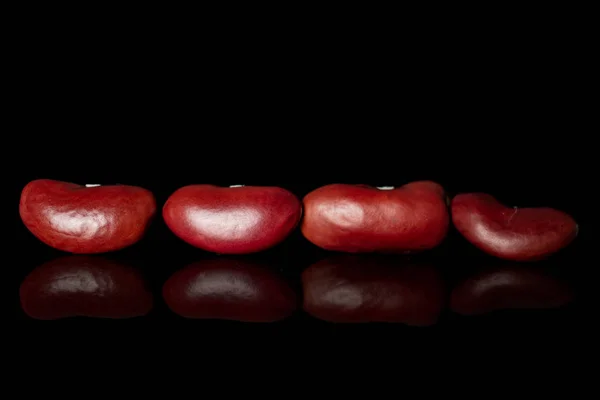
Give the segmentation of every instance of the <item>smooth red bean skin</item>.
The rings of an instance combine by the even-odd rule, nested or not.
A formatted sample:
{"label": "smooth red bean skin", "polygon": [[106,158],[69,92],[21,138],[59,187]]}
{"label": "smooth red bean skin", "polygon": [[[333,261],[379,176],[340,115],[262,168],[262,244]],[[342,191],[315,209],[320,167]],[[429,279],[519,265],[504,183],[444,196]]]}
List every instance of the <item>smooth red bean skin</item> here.
{"label": "smooth red bean skin", "polygon": [[479,193],[457,195],[451,202],[452,220],[458,231],[471,243],[486,253],[502,259],[517,261],[533,261],[545,258],[570,244],[576,238],[578,231],[578,225],[572,217],[561,211],[549,208],[510,208],[500,203],[493,197],[487,194]]}
{"label": "smooth red bean skin", "polygon": [[43,242],[56,249],[77,254],[89,254],[109,252],[127,247],[140,240],[156,210],[156,205],[153,193],[140,187],[121,185],[90,187],[59,181],[43,179],[29,182],[22,191],[19,208],[21,219],[30,232]]}
{"label": "smooth red bean skin", "polygon": [[540,268],[517,266],[508,266],[481,271],[473,275],[455,287],[452,292],[450,305],[454,312],[464,315],[477,315],[505,309],[543,309],[560,307],[570,302],[574,296],[568,284],[551,276]]}
{"label": "smooth red bean skin", "polygon": [[340,323],[358,323],[377,322],[400,323],[416,326],[427,326],[435,324],[444,306],[445,290],[443,281],[438,271],[431,266],[407,264],[402,262],[362,256],[339,256],[323,260],[313,265],[303,272],[302,277],[304,298],[303,307],[305,311],[315,317],[326,321]]}
{"label": "smooth red bean skin", "polygon": [[262,251],[272,247],[283,241],[299,223],[302,213],[301,203],[297,197],[283,188],[250,186],[240,187],[219,187],[211,185],[191,185],[179,189],[170,196],[163,208],[163,216],[166,223],[174,234],[191,245],[209,251],[222,254],[248,254]]}
{"label": "smooth red bean skin", "polygon": [[328,250],[356,253],[380,252],[385,253],[411,253],[434,248],[442,242],[448,232],[449,218],[444,191],[439,184],[428,181],[419,181],[391,190],[383,190],[363,185],[332,184],[319,188],[304,197],[304,216],[301,228],[304,236],[315,245]]}
{"label": "smooth red bean skin", "polygon": [[146,315],[153,307],[153,298],[141,274],[137,270],[110,260],[89,256],[69,256],[56,259],[36,268],[25,278],[20,287],[20,299],[22,308],[26,314],[35,319],[50,320],[72,317],[85,317],[119,319],[136,317]]}
{"label": "smooth red bean skin", "polygon": [[287,282],[266,266],[251,261],[225,258],[220,258],[194,263],[172,275],[163,286],[163,296],[170,309],[184,318],[233,320],[247,322],[275,322],[289,317],[297,308],[297,299],[296,294]]}

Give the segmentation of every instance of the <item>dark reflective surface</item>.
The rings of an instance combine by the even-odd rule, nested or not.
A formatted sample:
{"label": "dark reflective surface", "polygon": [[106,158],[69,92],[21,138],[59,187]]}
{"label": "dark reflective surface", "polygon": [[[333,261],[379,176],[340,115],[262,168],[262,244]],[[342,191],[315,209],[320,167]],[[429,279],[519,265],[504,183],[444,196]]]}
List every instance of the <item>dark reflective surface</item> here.
{"label": "dark reflective surface", "polygon": [[193,263],[173,274],[165,283],[162,291],[164,300],[172,311],[185,318],[234,320],[248,322],[272,322],[282,320],[290,316],[297,309],[298,297],[292,288],[272,265],[245,257],[217,257]]}
{"label": "dark reflective surface", "polygon": [[560,277],[560,273],[547,265],[532,265],[513,263],[509,263],[504,265],[479,268],[454,287],[451,296],[450,307],[454,312],[464,315],[478,315],[503,310],[534,309],[550,309],[562,307],[573,301],[574,292],[570,284]]}
{"label": "dark reflective surface", "polygon": [[[586,322],[585,301],[581,299],[581,283],[589,280],[587,275],[591,268],[581,255],[581,243],[589,230],[582,224],[582,235],[568,247],[537,266],[557,274],[557,279],[570,286],[575,295],[573,301],[559,308],[505,310],[473,316],[465,316],[452,311],[449,306],[452,289],[484,267],[504,267],[466,241],[452,226],[447,237],[438,248],[404,259],[418,264],[428,265],[439,273],[445,286],[444,306],[434,324],[424,328],[411,326],[404,323],[335,323],[316,318],[303,310],[302,273],[313,265],[343,255],[323,250],[307,241],[297,229],[284,241],[273,248],[244,259],[265,266],[283,279],[296,292],[299,308],[287,318],[267,323],[250,323],[237,320],[184,318],[172,311],[164,300],[162,294],[163,287],[170,277],[190,265],[221,257],[193,247],[176,237],[166,226],[162,218],[155,218],[143,239],[131,247],[102,256],[136,268],[142,274],[153,295],[154,303],[152,310],[142,317],[122,319],[90,318],[67,318],[51,321],[33,319],[22,310],[18,289],[29,273],[39,266],[68,255],[44,245],[26,230],[16,212],[14,223],[18,245],[7,270],[11,272],[10,294],[19,334],[28,347],[35,344],[48,348],[66,347],[97,354],[97,346],[103,343],[117,343],[122,354],[128,354],[133,349],[154,358],[161,352],[176,353],[187,357],[196,350],[199,361],[208,352],[219,353],[228,348],[263,350],[269,344],[276,343],[276,352],[287,358],[289,353],[305,353],[307,344],[330,359],[334,350],[348,355],[362,348],[373,354],[387,355],[394,351],[400,358],[409,351],[433,351],[440,347],[462,351],[461,343],[472,343],[477,350],[496,348],[512,338],[530,348],[537,343],[547,348],[547,341],[569,344],[578,342]],[[146,187],[155,193],[158,205],[162,205],[171,193],[179,187],[193,183],[279,185],[300,197],[322,185],[338,181],[330,179],[308,184],[283,184],[267,180],[259,181],[232,179],[215,182],[198,176],[194,169],[194,176],[182,177],[176,173],[159,181],[155,178],[131,179],[115,174],[113,178],[54,174],[55,178],[84,183],[103,183],[118,182]],[[456,183],[435,175],[414,177],[439,180],[450,193],[479,190],[495,193],[509,204],[536,205],[543,204],[567,211],[584,223],[584,213],[574,205],[573,197],[556,197],[554,189],[524,193],[522,189],[513,192],[514,179],[504,188],[493,182]],[[378,186],[399,185],[415,179],[399,177],[395,180],[375,181],[351,179],[345,183],[364,183]],[[22,187],[15,189],[16,200]]]}
{"label": "dark reflective surface", "polygon": [[435,324],[445,305],[446,289],[440,272],[434,265],[412,261],[403,257],[345,255],[329,257],[313,265],[303,272],[302,277],[304,300],[303,306],[305,311],[317,318],[332,322],[358,323],[369,322],[392,322],[418,326],[427,326]]}
{"label": "dark reflective surface", "polygon": [[[274,250],[251,256],[220,256],[204,252],[188,251],[166,254],[158,249],[134,249],[105,256],[66,256],[52,257],[42,254],[25,257],[16,297],[19,317],[23,321],[63,319],[85,324],[82,319],[65,317],[78,316],[101,317],[104,323],[114,323],[105,319],[141,317],[119,323],[158,323],[170,326],[201,326],[208,332],[251,321],[271,322],[280,329],[300,334],[345,332],[349,329],[360,331],[363,322],[385,322],[389,325],[429,326],[433,329],[473,328],[491,326],[507,329],[538,323],[561,324],[581,321],[581,303],[578,294],[586,273],[578,263],[562,258],[536,263],[508,263],[484,257],[466,259],[454,258],[442,248],[438,253],[412,256],[345,255],[307,249],[297,255],[284,245]],[[376,330],[378,324],[365,324]]]}
{"label": "dark reflective surface", "polygon": [[72,317],[86,317],[120,319],[144,316],[151,310],[153,303],[153,295],[140,271],[121,262],[102,257],[88,256],[66,256],[45,263],[29,273],[20,286],[19,293],[22,310],[31,318],[42,320],[51,320]]}

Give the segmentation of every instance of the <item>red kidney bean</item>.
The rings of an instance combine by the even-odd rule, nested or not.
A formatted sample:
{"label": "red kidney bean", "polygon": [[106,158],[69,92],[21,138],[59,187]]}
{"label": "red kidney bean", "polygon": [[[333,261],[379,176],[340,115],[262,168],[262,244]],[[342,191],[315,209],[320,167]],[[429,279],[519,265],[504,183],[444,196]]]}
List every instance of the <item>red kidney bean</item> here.
{"label": "red kidney bean", "polygon": [[147,190],[139,187],[123,185],[100,186],[94,185],[88,187],[65,182],[43,179],[33,181],[26,185],[22,192],[20,202],[20,216],[26,227],[41,241],[54,248],[71,253],[86,254],[109,252],[127,247],[140,240],[156,210],[156,204],[153,194]]}
{"label": "red kidney bean", "polygon": [[219,187],[211,185],[191,185],[179,189],[170,196],[163,208],[163,216],[166,223],[176,236],[188,243],[202,249],[221,254],[244,254],[258,252],[272,247],[284,240],[299,223],[302,213],[301,203],[297,197],[283,188],[250,186],[236,187]]}
{"label": "red kidney bean", "polygon": [[516,261],[525,261],[540,260],[565,247],[574,240],[578,232],[578,227],[573,218],[564,212],[549,208],[509,208],[500,203],[490,195],[481,193],[456,195],[451,204],[453,222],[459,232],[469,241],[484,252],[499,258]]}
{"label": "red kidney bean", "polygon": [[415,252],[434,248],[442,242],[448,232],[449,218],[444,190],[439,184],[427,181],[410,183],[392,190],[385,190],[364,185],[333,184],[322,187],[308,194],[304,199],[304,216],[301,228],[305,237],[314,244],[328,250],[358,253],[376,252],[391,253],[404,253]]}

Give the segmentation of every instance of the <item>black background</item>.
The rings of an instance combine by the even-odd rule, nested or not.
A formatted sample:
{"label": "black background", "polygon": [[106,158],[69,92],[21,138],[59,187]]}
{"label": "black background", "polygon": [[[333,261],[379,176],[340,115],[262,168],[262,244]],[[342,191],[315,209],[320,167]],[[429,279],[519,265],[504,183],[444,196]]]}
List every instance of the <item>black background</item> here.
{"label": "black background", "polygon": [[[461,365],[467,349],[494,363],[504,351],[509,357],[505,373],[525,365],[527,381],[535,371],[528,361],[538,358],[560,374],[589,362],[590,313],[584,312],[595,261],[592,244],[597,155],[591,139],[597,130],[590,117],[595,115],[593,46],[586,43],[589,28],[579,13],[571,19],[562,7],[556,17],[546,17],[538,7],[533,14],[507,8],[511,17],[493,25],[493,13],[465,14],[465,22],[443,15],[451,26],[406,26],[402,35],[378,31],[370,38],[362,28],[356,38],[328,22],[335,39],[316,33],[316,40],[298,47],[270,29],[263,39],[237,32],[223,41],[225,23],[201,39],[185,30],[198,24],[184,24],[169,38],[161,20],[147,19],[152,29],[138,29],[126,15],[123,24],[135,34],[114,33],[114,40],[106,39],[114,25],[103,22],[90,36],[44,13],[35,21],[30,8],[7,41],[5,82],[8,102],[4,109],[3,170],[9,185],[4,200],[9,225],[4,278],[11,318],[4,329],[15,336],[3,343],[24,365],[9,364],[10,373],[26,377],[35,370],[45,375],[54,370],[70,386],[62,366],[70,366],[89,376],[81,362],[89,361],[113,379],[120,370],[138,388],[166,381],[163,373],[179,365],[195,375],[189,381],[200,387],[210,383],[197,369],[203,365],[227,379],[234,373],[265,372],[261,365],[268,350],[300,368],[301,374],[282,368],[283,374],[302,384],[315,378],[317,366],[340,387],[352,386],[353,380],[331,378],[338,358],[361,375],[371,370],[387,370],[397,390],[407,381],[397,370],[413,370],[427,380],[437,365],[449,366],[443,372],[458,372],[457,391],[473,382]],[[187,321],[169,313],[158,297],[154,311],[147,317],[124,321],[91,320],[33,321],[20,311],[18,284],[34,267],[62,254],[38,242],[23,226],[17,213],[21,187],[37,177],[85,183],[121,183],[144,186],[155,193],[159,205],[178,187],[193,183],[280,185],[301,195],[321,185],[334,182],[398,185],[418,179],[434,179],[452,193],[486,191],[510,205],[556,207],[574,215],[580,226],[580,237],[548,266],[560,269],[576,286],[581,299],[563,310],[512,312],[465,319],[446,312],[436,327],[421,329],[376,324],[343,326],[321,323],[300,314],[279,324],[255,325],[214,321]],[[207,255],[178,241],[164,226],[159,214],[144,240],[116,256],[142,268],[157,294],[165,277],[187,263]],[[452,231],[444,244],[429,255],[452,281],[485,258]],[[310,263],[327,255],[305,242],[298,232],[266,256],[293,278]],[[160,374],[157,380],[133,379],[134,367],[145,363]],[[376,356],[376,362],[366,364],[357,358],[358,353]],[[498,389],[509,381],[503,373],[489,388]],[[113,382],[91,376],[93,389]],[[452,391],[450,386],[434,380],[419,388],[443,387]],[[188,365],[165,362],[162,356],[172,354]],[[66,16],[87,28],[90,18]],[[261,356],[247,359],[240,354],[248,348]],[[272,383],[268,374],[256,384],[260,389]],[[565,364],[558,353],[581,358]],[[431,356],[450,353],[446,364]],[[488,375],[478,362],[466,365]],[[363,23],[350,19],[348,23],[363,28]],[[225,388],[237,386],[237,381],[228,381]],[[160,35],[149,35],[158,26]]]}
{"label": "black background", "polygon": [[[163,224],[159,207],[177,187],[198,183],[284,186],[300,197],[319,186],[334,182],[394,186],[421,179],[437,180],[452,195],[464,192],[488,192],[508,205],[554,207],[573,215],[580,225],[580,235],[572,245],[545,264],[572,282],[581,298],[593,267],[590,258],[596,156],[587,139],[593,132],[585,122],[592,106],[573,89],[582,85],[575,73],[558,82],[550,71],[506,66],[502,73],[468,70],[473,75],[440,73],[437,64],[415,65],[411,74],[362,74],[360,84],[339,69],[317,70],[318,79],[311,80],[310,74],[271,77],[268,91],[254,76],[236,75],[232,66],[213,73],[172,75],[157,82],[142,68],[85,76],[85,70],[68,70],[69,89],[63,88],[61,79],[30,73],[11,103],[15,124],[4,156],[10,191],[5,199],[12,233],[6,250],[14,330],[24,347],[87,349],[91,344],[155,355],[159,352],[217,352],[227,348],[272,350],[283,354],[313,346],[347,354],[362,350],[376,354],[398,354],[429,349],[489,351],[516,344],[528,349],[564,349],[571,353],[588,333],[584,301],[579,300],[561,310],[503,312],[465,319],[446,311],[436,326],[423,329],[388,324],[338,325],[321,322],[300,313],[281,323],[256,325],[222,321],[189,321],[172,314],[160,299],[160,287],[173,271],[210,255],[177,239]],[[157,298],[154,311],[146,317],[123,321],[76,319],[56,321],[32,321],[20,311],[18,285],[34,267],[63,254],[40,243],[25,229],[18,215],[19,192],[27,182],[40,177],[81,183],[142,185],[155,194],[159,211],[144,240],[111,256],[142,269]],[[449,286],[477,266],[493,261],[472,247],[452,229],[443,245],[423,256],[443,270]],[[281,245],[259,256],[265,258],[297,285],[301,270],[330,254],[313,247],[297,231]],[[37,71],[32,64],[23,66],[25,71]]]}

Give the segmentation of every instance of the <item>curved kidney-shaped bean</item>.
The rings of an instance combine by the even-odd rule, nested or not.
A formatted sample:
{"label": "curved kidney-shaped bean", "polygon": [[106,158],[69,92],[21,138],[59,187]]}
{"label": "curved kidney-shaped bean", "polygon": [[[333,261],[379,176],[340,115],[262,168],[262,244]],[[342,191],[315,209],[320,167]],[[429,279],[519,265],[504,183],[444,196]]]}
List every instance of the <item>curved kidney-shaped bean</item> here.
{"label": "curved kidney-shaped bean", "polygon": [[330,250],[358,253],[374,252],[397,253],[405,253],[425,250],[435,247],[442,242],[448,232],[449,220],[444,189],[436,183],[427,181],[418,181],[390,190],[385,190],[363,185],[336,184],[324,186],[306,195],[304,199],[304,216],[301,229],[304,236],[315,245]]}
{"label": "curved kidney-shaped bean", "polygon": [[248,322],[272,322],[284,319],[292,314],[297,307],[297,296],[287,282],[265,265],[247,260],[227,258],[218,258],[194,263],[172,275],[163,286],[163,296],[170,309],[181,316],[188,318],[234,320]]}
{"label": "curved kidney-shaped bean", "polygon": [[179,189],[170,196],[163,208],[163,216],[166,223],[174,234],[189,244],[208,251],[224,254],[244,254],[262,251],[274,246],[284,240],[299,223],[302,212],[302,207],[298,197],[283,188],[250,186],[232,187],[219,187],[211,185],[191,185]]}
{"label": "curved kidney-shaped bean", "polygon": [[20,287],[20,298],[22,307],[26,314],[35,319],[48,320],[80,316],[88,317],[122,319],[146,315],[152,308],[153,298],[141,274],[135,269],[111,260],[88,256],[70,256],[53,260],[36,268],[25,278]]}
{"label": "curved kidney-shaped bean", "polygon": [[572,300],[572,290],[568,284],[556,278],[539,268],[518,266],[507,266],[479,271],[472,275],[454,288],[451,295],[451,308],[454,312],[464,315],[476,315],[504,309],[533,309],[556,308],[568,303]]}
{"label": "curved kidney-shaped bean", "polygon": [[358,323],[365,322],[394,322],[417,326],[426,326],[435,324],[443,308],[445,293],[443,281],[437,270],[431,266],[408,264],[399,260],[362,256],[342,256],[325,259],[313,265],[303,272],[302,278],[304,297],[304,310],[316,318],[332,322]]}
{"label": "curved kidney-shaped bean", "polygon": [[33,181],[26,185],[22,192],[20,202],[20,216],[26,227],[41,241],[54,248],[71,253],[86,254],[109,252],[127,247],[140,240],[156,210],[154,195],[149,191],[139,187],[123,185],[99,186],[88,187],[60,181],[43,179]]}
{"label": "curved kidney-shaped bean", "polygon": [[478,193],[456,195],[451,204],[452,220],[458,231],[469,241],[484,252],[499,258],[516,261],[539,260],[565,247],[576,238],[578,231],[578,226],[572,217],[561,211],[549,208],[509,208],[500,203],[493,197],[487,194]]}

